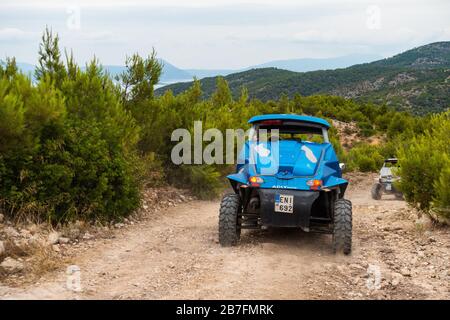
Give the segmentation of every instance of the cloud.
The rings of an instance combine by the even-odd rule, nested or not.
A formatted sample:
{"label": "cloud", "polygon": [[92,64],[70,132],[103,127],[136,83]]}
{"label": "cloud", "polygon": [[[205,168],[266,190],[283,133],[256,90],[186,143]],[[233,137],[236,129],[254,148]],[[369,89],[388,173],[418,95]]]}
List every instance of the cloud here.
{"label": "cloud", "polygon": [[[105,63],[115,64],[122,63],[125,56],[133,52],[148,53],[154,47],[162,57],[181,67],[203,68],[237,68],[278,59],[314,57],[329,57],[360,52],[371,53],[387,56],[425,43],[450,39],[450,25],[449,21],[450,4],[449,0],[435,0],[406,2],[398,0],[174,0],[24,0],[0,0],[0,39],[2,54],[21,57],[25,60],[33,61],[42,30],[47,25],[60,35],[62,47],[73,48],[81,63],[96,55]],[[77,28],[70,27],[74,13],[79,12],[79,24]],[[374,26],[370,16],[379,12],[381,20]],[[375,5],[379,10],[367,10]],[[25,30],[38,30],[36,34]]]}
{"label": "cloud", "polygon": [[304,43],[339,44],[346,44],[353,45],[357,44],[362,45],[378,45],[380,44],[387,45],[399,43],[409,42],[419,38],[420,34],[410,28],[402,27],[388,33],[379,31],[367,30],[361,29],[358,31],[351,32],[331,30],[316,30],[316,29],[299,32],[293,35],[292,40],[296,42]]}
{"label": "cloud", "polygon": [[119,43],[119,40],[114,35],[112,32],[102,31],[95,31],[87,32],[81,31],[83,32],[73,33],[67,33],[68,38],[69,36],[78,41],[83,41],[102,42],[115,43]]}
{"label": "cloud", "polygon": [[[242,5],[263,5],[284,6],[288,5],[303,6],[310,6],[312,2],[315,5],[332,5],[337,2],[334,0],[248,0],[127,0],[49,0],[2,0],[0,7],[21,7],[28,6],[53,8],[58,7],[64,7],[70,5],[77,4],[81,6],[92,7],[115,7],[119,6],[130,7],[134,6],[163,7],[167,6],[182,7],[209,7],[229,5],[231,6]],[[341,2],[348,4],[358,4],[363,3],[367,5],[375,4],[379,5],[396,3],[397,4],[404,4],[404,0],[347,0]],[[447,0],[429,0],[428,3],[445,3]],[[408,6],[412,3],[419,4],[424,2],[420,0],[410,0]]]}
{"label": "cloud", "polygon": [[27,32],[17,28],[4,28],[0,29],[0,41],[15,41],[19,40],[19,41],[23,40],[24,41],[32,39],[36,37],[37,33],[33,32]]}
{"label": "cloud", "polygon": [[[84,7],[106,7],[110,8],[115,7],[191,7],[195,8],[204,7],[212,7],[244,5],[252,5],[256,6],[265,5],[277,6],[290,5],[309,5],[309,1],[295,0],[128,0],[79,0],[75,1],[53,0],[23,0],[19,1],[13,0],[2,0],[0,7],[30,7],[53,8],[64,7],[75,4]],[[333,3],[333,0],[316,0],[315,3],[320,4]],[[359,0],[350,0],[350,2],[356,2]]]}

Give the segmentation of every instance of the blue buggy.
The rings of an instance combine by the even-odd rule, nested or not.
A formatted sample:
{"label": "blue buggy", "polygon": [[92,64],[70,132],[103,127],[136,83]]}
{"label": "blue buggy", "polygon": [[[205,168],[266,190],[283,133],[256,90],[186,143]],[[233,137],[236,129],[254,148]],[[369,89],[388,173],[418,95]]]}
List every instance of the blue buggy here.
{"label": "blue buggy", "polygon": [[314,232],[332,234],[334,252],[351,253],[352,233],[352,206],[350,201],[343,198],[349,181],[342,178],[342,167],[328,138],[329,124],[326,120],[310,116],[287,114],[268,114],[252,117],[249,121],[252,125],[248,137],[240,152],[235,173],[227,176],[235,192],[224,196],[221,202],[219,217],[219,241],[222,246],[232,246],[238,243],[242,229],[266,229],[270,227],[282,227],[299,228],[306,232]]}

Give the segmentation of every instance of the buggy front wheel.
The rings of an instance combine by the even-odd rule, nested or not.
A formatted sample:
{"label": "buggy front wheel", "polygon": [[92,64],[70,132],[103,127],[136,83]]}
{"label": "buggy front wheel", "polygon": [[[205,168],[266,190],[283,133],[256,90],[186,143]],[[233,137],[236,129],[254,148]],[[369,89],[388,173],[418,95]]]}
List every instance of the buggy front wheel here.
{"label": "buggy front wheel", "polygon": [[239,195],[235,194],[228,194],[223,197],[221,202],[219,214],[219,242],[222,246],[227,247],[236,245],[240,237],[241,232],[240,223],[241,203]]}

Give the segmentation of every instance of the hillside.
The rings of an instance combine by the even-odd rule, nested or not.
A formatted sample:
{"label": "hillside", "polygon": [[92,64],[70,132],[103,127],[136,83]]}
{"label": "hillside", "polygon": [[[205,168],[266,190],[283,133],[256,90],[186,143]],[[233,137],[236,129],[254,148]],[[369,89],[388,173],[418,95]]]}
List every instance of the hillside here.
{"label": "hillside", "polygon": [[[242,86],[246,86],[251,97],[263,100],[278,99],[283,93],[292,98],[295,94],[307,95],[322,94],[330,94],[365,101],[370,101],[381,104],[385,103],[400,110],[409,110],[418,114],[442,111],[450,106],[450,42],[437,42],[409,50],[389,58],[341,69],[316,71],[300,73],[273,68],[257,69],[231,74],[225,77],[234,95],[238,96]],[[186,90],[192,83],[188,82],[174,84],[158,89],[156,93],[161,94],[169,89],[176,93]],[[205,97],[209,97],[214,90],[216,78],[204,78],[201,82]]]}
{"label": "hillside", "polygon": [[380,59],[382,56],[371,54],[354,54],[350,55],[342,56],[331,58],[305,58],[299,59],[277,60],[271,61],[251,67],[248,69],[257,68],[275,68],[299,72],[306,72],[320,70],[343,68],[358,64],[370,62]]}
{"label": "hillside", "polygon": [[255,65],[241,69],[237,69],[233,70],[229,69],[187,69],[185,70],[198,79],[202,79],[206,77],[225,76],[234,73],[239,73],[253,69],[270,68],[275,68],[292,71],[299,72],[344,68],[352,65],[374,61],[380,58],[380,55],[366,54],[353,54],[349,55],[327,58],[305,58],[297,59],[275,60]]}

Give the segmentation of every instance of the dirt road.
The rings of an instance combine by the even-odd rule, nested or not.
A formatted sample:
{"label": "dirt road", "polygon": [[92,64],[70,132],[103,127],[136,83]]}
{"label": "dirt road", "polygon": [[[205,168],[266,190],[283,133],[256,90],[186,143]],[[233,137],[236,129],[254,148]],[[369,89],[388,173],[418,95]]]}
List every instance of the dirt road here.
{"label": "dirt road", "polygon": [[350,176],[352,183],[347,196],[352,200],[354,209],[353,252],[351,256],[336,256],[331,251],[331,236],[305,233],[293,230],[248,231],[243,233],[240,245],[234,248],[221,248],[217,242],[217,226],[218,202],[192,201],[150,216],[139,224],[117,230],[114,239],[99,239],[91,243],[91,248],[75,255],[72,260],[80,269],[82,292],[76,292],[66,289],[67,276],[65,270],[47,275],[37,283],[27,287],[12,288],[0,285],[0,298],[77,299],[170,299],[174,298],[203,299],[395,299],[403,298],[450,299],[450,278],[449,267],[450,237],[447,229],[433,227],[416,218],[406,206],[404,202],[388,198],[378,201],[370,200],[370,187],[373,176]]}

